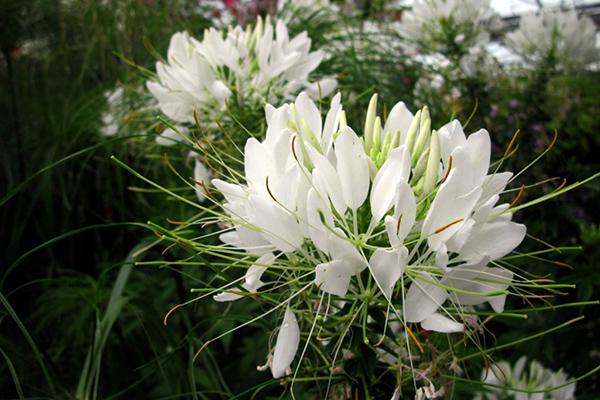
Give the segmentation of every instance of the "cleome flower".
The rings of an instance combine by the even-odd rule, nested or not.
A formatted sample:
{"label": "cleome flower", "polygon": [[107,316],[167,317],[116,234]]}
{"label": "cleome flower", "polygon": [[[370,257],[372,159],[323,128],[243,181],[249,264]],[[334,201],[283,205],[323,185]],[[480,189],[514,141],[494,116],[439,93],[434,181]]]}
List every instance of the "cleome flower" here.
{"label": "cleome flower", "polygon": [[404,14],[402,22],[397,27],[398,31],[417,46],[418,50],[425,53],[464,54],[471,48],[480,48],[490,41],[490,32],[501,30],[502,25],[499,15],[492,10],[489,0],[482,1],[478,0],[417,0],[412,4],[412,9]]}
{"label": "cleome flower", "polygon": [[526,14],[522,16],[518,31],[517,30],[506,35],[506,45],[529,62],[535,65],[545,62],[556,62],[558,67],[570,69],[584,69],[591,63],[598,60],[600,54],[596,44],[596,30],[593,21],[587,16],[578,17],[576,10],[557,12],[542,12],[538,14]]}
{"label": "cleome flower", "polygon": [[[566,385],[570,379],[566,373],[561,370],[555,372],[546,368],[534,360],[529,363],[530,368],[526,369],[527,357],[523,356],[512,366],[504,360],[492,366],[490,371],[482,371],[482,381],[487,384],[503,386],[507,389],[502,389],[498,387],[489,387],[486,392],[477,394],[474,400],[500,400],[514,398],[520,400],[575,400],[576,383]],[[508,389],[513,388],[517,390]]]}
{"label": "cleome flower", "polygon": [[[301,93],[294,102],[278,108],[266,105],[267,130],[265,140],[248,139],[244,151],[244,175],[212,180],[212,184],[223,196],[224,222],[231,228],[220,236],[223,252],[245,254],[256,260],[248,269],[241,288],[255,295],[259,290],[272,291],[276,282],[269,283],[263,276],[269,270],[292,282],[310,276],[310,283],[282,300],[278,308],[288,304],[282,332],[277,340],[272,361],[274,377],[282,376],[293,360],[298,347],[298,325],[290,301],[302,291],[313,291],[330,299],[363,298],[362,307],[368,307],[369,301],[380,301],[392,308],[394,317],[403,324],[418,323],[426,330],[449,333],[464,331],[470,320],[466,320],[464,309],[487,302],[496,313],[501,313],[514,275],[495,261],[510,253],[524,239],[526,227],[512,221],[509,206],[499,200],[513,173],[490,170],[490,138],[487,131],[481,130],[467,137],[460,123],[456,120],[433,131],[427,106],[413,115],[401,101],[392,108],[384,124],[376,114],[377,96],[372,97],[361,137],[347,124],[339,93],[334,97],[325,119],[306,93]],[[241,290],[224,287],[214,300],[228,302],[245,296]],[[307,273],[298,277],[298,269]]]}
{"label": "cleome flower", "polygon": [[273,25],[268,17],[264,22],[259,18],[255,26],[242,29],[239,25],[224,32],[213,28],[205,30],[202,41],[198,41],[186,32],[178,32],[172,36],[167,54],[167,61],[156,63],[157,79],[146,82],[147,88],[158,101],[159,108],[172,121],[178,123],[194,123],[194,110],[203,123],[213,124],[215,119],[224,116],[227,102],[241,107],[260,109],[264,101],[273,101],[290,98],[290,93],[306,90],[315,98],[329,94],[335,89],[337,82],[331,78],[325,78],[318,83],[309,81],[309,75],[319,66],[324,54],[319,51],[310,52],[311,41],[306,32],[290,39],[285,23],[280,20]]}

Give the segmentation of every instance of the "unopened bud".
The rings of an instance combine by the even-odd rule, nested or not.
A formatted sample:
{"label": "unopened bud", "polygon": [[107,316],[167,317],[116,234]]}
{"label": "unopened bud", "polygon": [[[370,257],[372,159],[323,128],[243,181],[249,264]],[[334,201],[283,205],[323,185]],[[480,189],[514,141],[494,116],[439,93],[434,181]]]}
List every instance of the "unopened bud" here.
{"label": "unopened bud", "polygon": [[424,189],[426,195],[432,192],[437,184],[438,179],[438,175],[440,160],[440,144],[438,136],[437,131],[434,130],[431,135],[431,137],[429,149],[430,149],[429,154],[425,176],[425,180]]}
{"label": "unopened bud", "polygon": [[368,107],[364,130],[365,144],[365,150],[368,154],[373,145],[373,132],[374,124],[376,116],[376,111],[378,95],[374,94],[371,99]]}

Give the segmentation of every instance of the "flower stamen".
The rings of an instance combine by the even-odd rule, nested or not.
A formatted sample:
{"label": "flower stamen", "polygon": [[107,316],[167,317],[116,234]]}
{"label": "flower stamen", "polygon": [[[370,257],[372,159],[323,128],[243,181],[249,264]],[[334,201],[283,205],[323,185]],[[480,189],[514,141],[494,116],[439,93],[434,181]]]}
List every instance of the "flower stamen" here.
{"label": "flower stamen", "polygon": [[424,350],[422,346],[410,328],[406,325],[405,324],[405,329],[410,336],[415,342],[419,348],[422,354],[424,353]]}
{"label": "flower stamen", "polygon": [[567,181],[566,178],[564,178],[562,183],[553,191],[553,193],[558,191],[562,189],[566,184]]}
{"label": "flower stamen", "polygon": [[441,183],[442,184],[445,182],[448,177],[450,172],[452,168],[453,158],[451,154],[449,157],[449,161],[447,170],[445,175]]}
{"label": "flower stamen", "polygon": [[182,306],[182,304],[179,304],[175,306],[165,315],[163,322],[166,327],[167,324],[167,320],[171,313],[175,311],[178,308]]}
{"label": "flower stamen", "polygon": [[505,152],[503,156],[503,158],[508,158],[514,154],[514,152],[511,153],[512,147],[514,144],[520,132],[520,129],[518,129],[514,135]]}
{"label": "flower stamen", "polygon": [[434,231],[434,234],[437,234],[458,223],[464,221],[464,218],[460,218]]}
{"label": "flower stamen", "polygon": [[525,185],[522,185],[520,190],[517,196],[510,205],[508,209],[510,209],[514,207],[518,202],[521,198],[523,194],[525,187]]}

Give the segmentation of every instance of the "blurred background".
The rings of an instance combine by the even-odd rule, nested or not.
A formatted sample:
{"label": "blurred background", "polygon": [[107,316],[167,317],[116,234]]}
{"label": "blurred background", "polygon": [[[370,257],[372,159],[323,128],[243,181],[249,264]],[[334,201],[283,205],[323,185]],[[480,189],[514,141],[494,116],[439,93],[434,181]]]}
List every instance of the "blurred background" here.
{"label": "blurred background", "polygon": [[[447,23],[432,37],[417,36],[422,28],[403,25],[415,2],[376,0],[323,1],[278,3],[274,1],[196,0],[1,0],[0,5],[0,231],[2,247],[0,258],[0,398],[112,399],[129,398],[164,399],[212,399],[251,398],[257,385],[270,379],[255,366],[264,364],[270,328],[266,320],[229,336],[212,346],[201,363],[190,363],[203,340],[227,330],[261,307],[256,304],[237,304],[226,319],[214,319],[225,310],[222,304],[199,302],[178,310],[164,327],[163,319],[170,308],[194,298],[189,289],[203,286],[208,275],[201,267],[180,267],[132,263],[181,259],[177,249],[164,253],[147,221],[163,225],[192,218],[195,211],[141,181],[109,159],[112,154],[151,180],[194,200],[194,192],[182,186],[164,161],[164,152],[179,171],[194,170],[183,146],[161,146],[155,139],[168,128],[155,117],[162,115],[145,86],[157,62],[165,57],[172,34],[183,30],[200,39],[205,28],[252,23],[258,15],[286,18],[291,35],[307,30],[314,48],[327,53],[317,71],[320,76],[335,76],[351,120],[362,121],[371,93],[379,92],[380,103],[389,107],[401,100],[413,111],[428,104],[435,127],[454,119],[470,121],[466,133],[487,128],[495,145],[493,159],[499,159],[518,130],[518,152],[504,163],[506,170],[520,171],[555,142],[550,151],[523,174],[515,187],[561,177],[525,190],[522,203],[555,189],[563,182],[578,182],[600,171],[600,81],[597,44],[586,45],[587,37],[566,35],[544,55],[507,43],[510,33],[518,31],[522,17],[531,12],[573,10],[593,23],[596,31],[600,22],[600,1],[491,1],[495,20],[489,17],[485,41],[459,24]],[[518,266],[542,277],[551,272],[559,283],[575,283],[578,287],[558,299],[556,304],[600,300],[599,181],[593,181],[555,200],[518,212],[514,217],[527,225],[529,234],[554,246],[582,248],[550,255],[551,263],[530,259],[518,261]],[[497,353],[496,357],[514,362],[523,354],[554,370],[562,368],[572,377],[581,376],[600,364],[599,313],[598,305],[530,315],[528,321],[505,319],[494,322],[497,343],[506,343],[561,324],[584,314],[586,319],[540,338]],[[600,399],[600,377],[596,374],[578,383],[577,399]],[[263,110],[252,110],[241,121],[253,132],[261,132]],[[284,389],[270,386],[254,398],[278,398]],[[547,248],[534,238],[521,245],[522,253]],[[466,365],[471,377],[478,378],[483,362]],[[319,398],[313,393],[301,398]]]}

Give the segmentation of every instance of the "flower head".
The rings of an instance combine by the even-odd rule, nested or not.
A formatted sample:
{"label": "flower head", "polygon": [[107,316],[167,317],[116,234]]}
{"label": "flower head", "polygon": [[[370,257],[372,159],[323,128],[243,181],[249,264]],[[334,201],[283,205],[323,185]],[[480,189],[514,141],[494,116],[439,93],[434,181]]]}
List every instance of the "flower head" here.
{"label": "flower head", "polygon": [[166,62],[156,62],[157,79],[146,83],[148,89],[158,101],[159,108],[172,121],[182,123],[193,123],[195,110],[200,121],[206,123],[214,123],[215,118],[223,117],[227,103],[258,110],[265,100],[272,101],[289,98],[290,94],[302,90],[307,90],[317,99],[320,92],[325,97],[334,90],[337,83],[334,79],[326,78],[317,84],[309,82],[309,75],[320,65],[323,55],[320,51],[310,52],[311,41],[306,32],[290,39],[285,23],[280,20],[273,25],[268,17],[264,22],[259,18],[256,26],[245,29],[237,26],[225,32],[211,28],[205,31],[202,41],[198,41],[186,32],[175,33],[171,39]]}
{"label": "flower head", "polygon": [[527,14],[522,16],[518,31],[517,30],[506,35],[506,44],[513,50],[527,61],[535,65],[545,62],[553,62],[559,67],[581,69],[586,67],[592,62],[598,59],[599,53],[596,43],[596,28],[591,19],[585,16],[578,17],[575,10],[556,12],[542,12],[538,14]]}
{"label": "flower head", "polygon": [[498,14],[493,11],[488,0],[417,0],[412,4],[412,9],[403,16],[402,23],[397,27],[403,36],[414,42],[420,51],[427,53],[437,53],[448,54],[458,51],[463,54],[471,48],[476,47],[480,48],[489,41],[491,31],[495,31],[501,29],[501,22]]}
{"label": "flower head", "polygon": [[[301,93],[295,102],[277,108],[266,106],[267,129],[265,140],[249,139],[244,150],[244,181],[216,179],[211,182],[226,200],[222,205],[232,229],[220,236],[228,249],[256,255],[262,268],[257,272],[251,267],[245,277],[244,288],[252,292],[265,284],[258,278],[271,266],[286,270],[284,265],[302,265],[314,274],[312,278],[316,292],[343,298],[349,295],[380,299],[392,305],[402,323],[420,323],[424,329],[450,333],[464,330],[462,308],[488,302],[496,312],[502,313],[508,288],[513,280],[513,273],[492,263],[513,250],[525,237],[525,226],[512,222],[508,204],[497,203],[512,174],[490,171],[490,139],[487,131],[481,130],[467,137],[457,120],[433,131],[427,107],[413,115],[402,102],[393,107],[384,124],[376,114],[377,95],[372,98],[361,138],[346,122],[339,94],[334,97],[325,119],[306,93]],[[225,292],[214,297],[220,301],[237,299]]]}
{"label": "flower head", "polygon": [[[519,392],[508,389],[503,389],[495,387],[490,387],[486,393],[481,393],[476,396],[476,400],[499,400],[507,398],[512,395],[516,396],[515,398],[521,400],[575,400],[574,394],[576,387],[575,383],[560,388],[556,388],[565,384],[569,379],[568,375],[561,370],[555,372],[546,368],[538,362],[534,360],[529,363],[529,368],[526,370],[527,357],[523,356],[512,367],[507,361],[502,361],[492,366],[491,371],[482,371],[482,381],[485,383],[518,389]],[[532,392],[538,391],[538,393],[527,393],[527,391]],[[545,389],[549,391],[544,393]]]}

